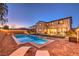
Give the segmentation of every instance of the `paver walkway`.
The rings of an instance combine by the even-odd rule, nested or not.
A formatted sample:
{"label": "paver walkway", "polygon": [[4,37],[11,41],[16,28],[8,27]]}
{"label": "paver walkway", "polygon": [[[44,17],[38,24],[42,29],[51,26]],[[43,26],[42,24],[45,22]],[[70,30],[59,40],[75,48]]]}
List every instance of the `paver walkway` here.
{"label": "paver walkway", "polygon": [[10,56],[24,56],[24,55],[28,50],[29,49],[32,47],[28,46],[30,47],[24,46],[21,47],[13,52]]}
{"label": "paver walkway", "polygon": [[49,50],[37,50],[35,57],[36,56],[50,56],[50,55],[48,51]]}

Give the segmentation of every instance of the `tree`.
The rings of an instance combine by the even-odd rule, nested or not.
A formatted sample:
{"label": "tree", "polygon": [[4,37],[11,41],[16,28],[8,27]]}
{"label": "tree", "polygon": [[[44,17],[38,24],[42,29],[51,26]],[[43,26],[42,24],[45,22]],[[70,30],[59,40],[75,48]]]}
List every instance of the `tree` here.
{"label": "tree", "polygon": [[3,26],[3,29],[9,29],[9,27],[10,26],[7,25]]}
{"label": "tree", "polygon": [[4,3],[0,3],[0,22],[2,26],[4,24],[9,21],[8,20],[6,17],[8,14],[8,6]]}

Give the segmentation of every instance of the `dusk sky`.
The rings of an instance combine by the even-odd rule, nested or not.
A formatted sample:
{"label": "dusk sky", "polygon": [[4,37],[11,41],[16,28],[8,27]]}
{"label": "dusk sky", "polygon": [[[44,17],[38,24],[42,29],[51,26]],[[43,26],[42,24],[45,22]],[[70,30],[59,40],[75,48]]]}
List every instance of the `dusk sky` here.
{"label": "dusk sky", "polygon": [[45,22],[56,20],[62,18],[69,17],[67,16],[72,16],[72,24],[73,22],[72,27],[77,27],[79,24],[79,4],[57,4],[53,3],[45,4],[47,3],[41,4],[43,3],[39,4],[35,4],[31,3],[33,4],[28,3],[22,4],[24,3],[15,3],[17,4],[13,3],[8,3],[8,5],[7,3],[9,12],[8,17],[8,24],[12,24],[11,25],[15,24],[16,25],[28,27],[34,25],[39,21],[47,21]]}

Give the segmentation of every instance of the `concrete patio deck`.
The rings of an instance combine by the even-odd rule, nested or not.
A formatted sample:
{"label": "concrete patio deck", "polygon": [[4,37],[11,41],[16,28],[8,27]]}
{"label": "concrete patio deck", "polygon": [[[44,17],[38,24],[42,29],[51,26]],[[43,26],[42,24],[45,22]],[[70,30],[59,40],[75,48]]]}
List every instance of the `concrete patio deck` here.
{"label": "concrete patio deck", "polygon": [[[70,42],[67,40],[63,38],[62,40],[61,38],[53,38],[53,37],[48,39],[48,40],[55,40],[54,42],[51,42],[50,44],[48,44],[40,48],[38,48],[33,45],[29,43],[21,44],[20,45],[17,45],[14,39],[12,38],[12,35],[4,35],[4,34],[0,33],[0,56],[8,56],[8,55],[12,55],[13,57],[14,55],[12,55],[13,52],[18,51],[18,49],[21,49],[19,50],[20,52],[17,53],[17,54],[15,54],[16,56],[35,56],[38,50],[41,50],[43,51],[46,50],[49,51],[50,56],[79,56],[79,43],[77,44],[76,43]],[[26,51],[27,48],[25,47],[32,46],[32,48],[30,49],[28,48],[29,51]],[[2,36],[5,38],[2,38]],[[22,47],[20,48],[20,47]],[[18,54],[18,53],[20,53]],[[20,55],[20,54],[22,54]],[[2,35],[1,34],[2,34]],[[48,38],[48,37],[47,37]],[[2,38],[2,39],[1,39]],[[43,55],[42,56],[43,56]]]}

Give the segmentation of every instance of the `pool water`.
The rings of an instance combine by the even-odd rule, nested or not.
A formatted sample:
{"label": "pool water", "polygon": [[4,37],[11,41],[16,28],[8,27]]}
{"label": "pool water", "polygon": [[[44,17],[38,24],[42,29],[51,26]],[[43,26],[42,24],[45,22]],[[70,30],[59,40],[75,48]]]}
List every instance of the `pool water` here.
{"label": "pool water", "polygon": [[32,42],[38,44],[44,44],[49,41],[42,38],[38,37],[34,35],[30,35],[20,34],[16,34],[15,36],[19,42],[24,43],[28,42]]}

